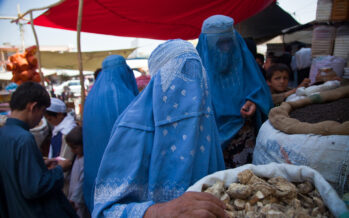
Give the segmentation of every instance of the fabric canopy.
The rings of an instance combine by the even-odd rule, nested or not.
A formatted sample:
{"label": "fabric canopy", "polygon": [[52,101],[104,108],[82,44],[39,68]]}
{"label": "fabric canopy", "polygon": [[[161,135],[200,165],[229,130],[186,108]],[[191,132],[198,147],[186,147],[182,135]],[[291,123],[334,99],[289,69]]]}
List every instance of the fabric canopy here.
{"label": "fabric canopy", "polygon": [[[178,0],[174,1],[152,0],[143,1],[139,0],[84,0],[83,10],[82,25],[81,30],[84,32],[96,33],[119,36],[149,38],[166,40],[175,38],[188,39],[199,38],[202,22],[208,17],[212,15],[219,14],[230,16],[238,23],[263,10],[271,3],[276,0]],[[50,9],[33,21],[35,25],[71,30],[76,30],[77,14],[79,1],[75,0],[67,0],[62,3]]]}
{"label": "fabric canopy", "polygon": [[[78,70],[79,68],[77,57],[77,52],[59,52],[41,51],[41,60],[43,68],[52,69],[65,69]],[[129,54],[135,50],[135,47],[130,49],[114,50],[105,51],[89,52],[82,52],[83,69],[87,71],[94,71],[102,66],[102,62],[107,56],[111,55],[115,55],[115,54],[123,56],[125,58],[127,58]]]}
{"label": "fabric canopy", "polygon": [[259,13],[239,23],[235,27],[243,37],[248,38],[253,38],[256,43],[262,43],[282,33],[282,30],[295,26],[300,24],[289,14],[282,9],[275,3],[269,5],[266,9]]}

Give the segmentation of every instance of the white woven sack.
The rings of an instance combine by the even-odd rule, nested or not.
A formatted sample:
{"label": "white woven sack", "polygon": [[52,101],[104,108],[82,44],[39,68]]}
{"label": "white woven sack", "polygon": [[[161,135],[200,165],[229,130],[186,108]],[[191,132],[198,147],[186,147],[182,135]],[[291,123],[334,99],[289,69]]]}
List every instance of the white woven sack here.
{"label": "white woven sack", "polygon": [[298,166],[287,164],[283,164],[272,163],[265,165],[256,165],[248,164],[237,168],[220,171],[207,176],[203,178],[198,181],[193,185],[189,187],[187,191],[193,191],[200,192],[203,184],[213,185],[217,180],[221,180],[225,182],[225,187],[234,182],[238,182],[237,175],[244,170],[249,169],[253,171],[257,176],[262,177],[270,178],[280,176],[290,181],[295,182],[301,182],[306,180],[312,182],[316,188],[319,192],[324,202],[334,216],[338,217],[342,214],[348,211],[345,204],[339,197],[336,192],[322,176],[316,171],[306,166]]}
{"label": "white woven sack", "polygon": [[268,120],[260,128],[257,138],[253,156],[253,164],[259,165],[273,162],[280,163],[290,163],[296,165],[303,165],[308,166],[318,171],[337,191],[341,195],[347,191],[348,182],[347,178],[349,174],[349,135],[330,135],[326,136],[311,134],[286,134],[274,128]]}

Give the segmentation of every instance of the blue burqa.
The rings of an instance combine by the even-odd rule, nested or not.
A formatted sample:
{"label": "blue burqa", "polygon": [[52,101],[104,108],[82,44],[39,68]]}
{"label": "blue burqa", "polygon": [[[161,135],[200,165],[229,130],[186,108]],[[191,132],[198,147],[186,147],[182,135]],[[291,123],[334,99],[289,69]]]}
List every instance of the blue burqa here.
{"label": "blue burqa", "polygon": [[118,55],[113,55],[106,57],[102,64],[102,70],[88,95],[84,106],[83,127],[84,162],[84,179],[83,190],[86,203],[91,211],[93,207],[93,192],[98,169],[105,149],[107,145],[113,125],[118,117],[134,98],[138,93],[136,82],[133,72],[128,66],[124,58]]}
{"label": "blue burqa", "polygon": [[224,169],[224,162],[217,129],[214,118],[206,75],[199,56],[192,44],[182,40],[171,40],[157,47],[150,56],[149,67],[152,77],[151,81],[143,91],[129,106],[119,118],[110,139],[101,163],[96,182],[93,217],[142,217],[149,206],[155,203],[168,201],[178,197],[184,193],[188,187],[201,178],[216,171]]}
{"label": "blue burqa", "polygon": [[224,147],[229,140],[234,137],[244,124],[244,119],[240,113],[241,107],[249,100],[255,103],[257,107],[256,114],[257,124],[261,125],[263,116],[267,116],[269,111],[273,105],[271,97],[270,91],[256,62],[249,50],[240,34],[233,28],[234,20],[229,17],[221,15],[215,15],[206,19],[203,24],[197,47],[198,52],[202,60],[204,66],[208,74],[213,106],[221,143]]}

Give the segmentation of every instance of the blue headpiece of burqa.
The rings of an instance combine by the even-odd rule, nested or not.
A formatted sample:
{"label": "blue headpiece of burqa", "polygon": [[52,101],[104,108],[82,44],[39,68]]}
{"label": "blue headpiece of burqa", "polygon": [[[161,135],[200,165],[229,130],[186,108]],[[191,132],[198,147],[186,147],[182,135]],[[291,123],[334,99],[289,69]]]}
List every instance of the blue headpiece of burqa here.
{"label": "blue headpiece of burqa", "polygon": [[102,214],[109,214],[113,216],[142,217],[147,208],[153,204],[159,202],[169,201],[183,194],[188,187],[201,178],[218,170],[224,169],[224,163],[217,130],[212,109],[206,74],[197,51],[190,43],[182,40],[171,40],[160,45],[152,53],[149,60],[149,67],[152,77],[147,87],[141,92],[120,117],[113,131],[101,163],[97,178],[93,216],[102,216]]}
{"label": "blue headpiece of burqa", "polygon": [[234,21],[232,18],[222,15],[215,15],[206,19],[203,24],[197,47],[198,52],[207,71],[215,116],[219,132],[221,144],[224,146],[241,128],[244,124],[244,120],[239,111],[248,99],[257,105],[256,117],[259,125],[262,123],[262,115],[266,116],[273,105],[269,89],[258,66],[240,34],[233,27]]}
{"label": "blue headpiece of burqa", "polygon": [[108,142],[112,128],[118,117],[135,97],[138,93],[136,81],[133,72],[126,63],[125,59],[121,56],[117,55],[110,55],[103,60],[102,69],[90,92],[89,92],[84,106],[83,129],[84,159],[84,186],[83,186],[85,201],[91,211],[93,207],[93,191],[98,170],[103,154]]}

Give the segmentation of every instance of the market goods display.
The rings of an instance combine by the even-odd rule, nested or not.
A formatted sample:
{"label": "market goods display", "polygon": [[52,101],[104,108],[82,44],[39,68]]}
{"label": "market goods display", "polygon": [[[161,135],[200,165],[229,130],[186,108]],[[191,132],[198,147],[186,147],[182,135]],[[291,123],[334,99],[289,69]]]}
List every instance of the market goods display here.
{"label": "market goods display", "polygon": [[8,58],[8,63],[6,64],[6,68],[8,71],[12,71],[13,77],[12,76],[12,81],[19,85],[24,82],[29,81],[40,82],[41,80],[39,73],[36,70],[38,66],[38,62],[35,56],[37,50],[37,46],[31,46],[31,47],[26,48],[24,53],[17,53],[13,55]]}
{"label": "market goods display", "polygon": [[237,174],[239,183],[235,182],[228,185],[228,187],[224,187],[224,182],[219,180],[211,186],[203,185],[202,191],[212,194],[226,203],[227,208],[226,213],[231,217],[310,217],[334,217],[329,211],[325,205],[319,193],[314,187],[312,183],[308,181],[297,183],[293,183],[282,177],[264,178],[257,177],[250,169],[248,169]]}
{"label": "market goods display", "polygon": [[237,168],[219,171],[202,178],[186,190],[199,192],[203,191],[211,193],[218,197],[226,204],[227,212],[232,217],[337,217],[348,212],[348,209],[343,201],[339,197],[335,191],[316,170],[306,166],[297,166],[289,164],[283,164],[272,163],[264,165],[257,165],[247,164]]}
{"label": "market goods display", "polygon": [[[314,124],[304,122],[294,119],[289,116],[290,112],[308,105],[315,104],[321,104],[335,101],[341,99],[345,98],[349,98],[349,86],[347,85],[335,89],[323,91],[311,95],[306,98],[295,101],[289,102],[283,102],[279,107],[275,107],[271,109],[268,116],[270,122],[275,128],[288,134],[307,134],[330,135],[349,135],[349,123],[348,121],[341,123],[334,121],[329,120]],[[308,88],[313,88],[312,86]]]}
{"label": "market goods display", "polygon": [[284,102],[278,107],[273,108],[269,114],[269,120],[264,123],[259,130],[253,155],[253,164],[266,164],[271,162],[284,163],[288,163],[296,165],[305,165],[317,170],[332,186],[337,192],[341,196],[349,191],[349,125],[347,109],[348,108],[349,86],[342,86],[338,88],[321,92],[300,100],[292,102]]}
{"label": "market goods display", "polygon": [[[302,108],[297,109],[290,112],[290,117],[298,120],[302,122],[313,123],[318,123],[323,121],[330,120],[335,121],[341,123],[348,121],[349,121],[349,115],[348,111],[349,105],[349,98],[344,98],[335,101],[326,103],[318,104],[314,104],[308,105]],[[316,113],[313,112],[316,111]]]}

